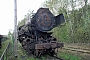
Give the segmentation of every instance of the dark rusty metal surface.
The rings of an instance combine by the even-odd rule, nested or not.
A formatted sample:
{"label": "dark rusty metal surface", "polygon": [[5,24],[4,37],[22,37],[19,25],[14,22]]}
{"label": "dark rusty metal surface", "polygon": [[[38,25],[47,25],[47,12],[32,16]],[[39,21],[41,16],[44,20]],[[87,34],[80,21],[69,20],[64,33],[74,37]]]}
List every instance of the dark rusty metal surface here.
{"label": "dark rusty metal surface", "polygon": [[0,38],[3,38],[3,35],[0,35]]}
{"label": "dark rusty metal surface", "polygon": [[57,48],[61,48],[64,47],[64,43],[59,42],[58,44],[57,42]]}
{"label": "dark rusty metal surface", "polygon": [[0,35],[0,49],[2,47],[1,40],[3,37],[4,36]]}
{"label": "dark rusty metal surface", "polygon": [[65,22],[65,20],[63,14],[59,14],[58,16],[55,16],[56,24],[56,26],[58,26],[63,23]]}
{"label": "dark rusty metal surface", "polygon": [[37,12],[35,18],[36,16],[36,25],[37,29],[39,29],[41,31],[50,31],[55,25],[55,20],[54,15],[50,12],[48,8],[40,8]]}
{"label": "dark rusty metal surface", "polygon": [[35,49],[43,49],[56,48],[62,48],[63,47],[63,43],[43,43],[41,44],[37,44],[35,45]]}
{"label": "dark rusty metal surface", "polygon": [[[57,48],[62,48],[64,46],[63,43],[57,43],[57,39],[51,36],[52,32],[47,32],[53,29],[55,27],[64,22],[65,22],[63,14],[59,14],[58,16],[54,16],[49,10],[48,8],[39,8],[37,12],[37,13],[34,14],[30,20],[30,22],[24,25],[19,27],[18,32],[18,39],[22,45],[23,48],[24,46],[24,49],[30,53],[31,52],[33,54],[39,55],[38,54],[40,55],[42,53],[43,55],[44,52],[49,53],[53,55],[55,54],[55,50],[59,49]],[[42,50],[39,50],[40,49]]]}

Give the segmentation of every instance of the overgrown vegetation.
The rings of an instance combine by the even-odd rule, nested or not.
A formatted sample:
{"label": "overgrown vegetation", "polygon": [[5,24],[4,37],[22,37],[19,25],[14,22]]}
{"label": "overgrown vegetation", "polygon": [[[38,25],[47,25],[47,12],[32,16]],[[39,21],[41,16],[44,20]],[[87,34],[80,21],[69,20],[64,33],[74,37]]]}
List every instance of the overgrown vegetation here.
{"label": "overgrown vegetation", "polygon": [[0,50],[0,58],[2,54],[10,41],[11,40],[7,40],[3,42],[2,43],[2,48]]}
{"label": "overgrown vegetation", "polygon": [[59,40],[66,43],[66,42],[70,42],[73,43],[71,42],[76,43],[86,43],[84,42],[89,43],[90,43],[90,38],[89,40],[90,36],[90,26],[89,28],[90,24],[90,6],[88,0],[66,0],[68,1],[64,0],[46,0],[44,4],[44,8],[45,7],[49,8],[52,12],[53,14],[57,15],[61,13],[63,13],[65,17],[65,21],[66,20],[64,25],[62,25],[52,30],[54,32],[53,35],[54,36],[58,38],[58,40]]}
{"label": "overgrown vegetation", "polygon": [[[43,3],[43,7],[49,8],[51,12],[55,15],[57,15],[61,13],[63,13],[65,18],[65,23],[64,24],[59,26],[59,27],[54,28],[52,31],[54,32],[53,35],[55,37],[59,40],[57,41],[61,41],[67,43],[90,43],[90,38],[89,40],[90,36],[90,26],[89,28],[90,24],[90,6],[88,0],[79,0],[81,1],[77,0],[66,0],[68,1],[64,0],[46,0],[44,4]],[[22,21],[18,23],[18,26],[24,25],[26,20],[31,17],[32,13],[30,10]]]}
{"label": "overgrown vegetation", "polygon": [[63,58],[65,60],[81,60],[82,58],[83,57],[77,56],[69,52],[65,53],[67,52],[62,53],[62,52],[58,54],[58,56]]}
{"label": "overgrown vegetation", "polygon": [[[2,48],[0,50],[0,58],[1,56],[5,50],[8,44],[10,43],[9,47],[7,49],[7,60],[14,60],[14,57],[13,52],[14,54],[13,49],[12,41],[13,40],[9,39],[9,36],[8,39],[7,39],[4,41],[2,41]],[[4,55],[4,60],[6,60],[6,51]]]}

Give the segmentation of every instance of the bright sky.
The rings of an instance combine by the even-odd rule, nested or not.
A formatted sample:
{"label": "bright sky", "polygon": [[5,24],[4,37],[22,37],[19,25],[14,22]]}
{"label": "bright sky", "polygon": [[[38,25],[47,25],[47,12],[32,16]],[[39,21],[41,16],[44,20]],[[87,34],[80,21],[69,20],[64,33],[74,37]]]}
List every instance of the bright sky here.
{"label": "bright sky", "polygon": [[[14,0],[0,0],[0,34],[5,35],[7,35],[9,30],[14,30]],[[38,9],[42,6],[40,5],[46,0],[17,0],[17,21],[19,21],[23,19],[26,14],[27,14],[29,9],[32,11],[33,9],[36,13],[37,9]]]}

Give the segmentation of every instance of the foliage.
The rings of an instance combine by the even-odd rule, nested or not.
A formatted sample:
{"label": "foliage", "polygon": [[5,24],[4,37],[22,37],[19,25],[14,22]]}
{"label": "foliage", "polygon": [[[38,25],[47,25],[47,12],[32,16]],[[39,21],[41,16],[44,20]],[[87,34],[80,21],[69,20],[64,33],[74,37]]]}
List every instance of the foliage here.
{"label": "foliage", "polygon": [[9,31],[7,37],[8,38],[12,38],[9,36],[13,34]]}
{"label": "foliage", "polygon": [[21,19],[21,23],[19,20],[18,27],[19,27],[25,24],[26,19],[25,17],[22,21]]}
{"label": "foliage", "polygon": [[70,42],[77,43],[75,42],[81,43],[85,43],[86,42],[90,43],[90,38],[89,40],[90,36],[90,26],[89,28],[90,24],[90,5],[88,5],[88,0],[79,0],[81,1],[77,0],[66,0],[68,1],[64,0],[46,0],[44,5],[43,6],[48,8],[55,13],[52,13],[56,15],[57,15],[61,13],[63,13],[65,18],[65,24],[60,26],[61,27],[57,27],[52,30],[54,32],[53,35],[54,36],[57,38],[59,39],[57,40],[64,42],[68,42],[66,43]]}
{"label": "foliage", "polygon": [[30,20],[33,16],[34,15],[34,11],[30,11],[30,9],[27,14],[26,13],[25,18],[20,21],[19,20],[18,27],[19,27],[27,23],[28,22],[30,22]]}
{"label": "foliage", "polygon": [[10,41],[11,40],[7,40],[3,42],[2,43],[2,48],[0,50],[0,56],[1,56],[7,46]]}

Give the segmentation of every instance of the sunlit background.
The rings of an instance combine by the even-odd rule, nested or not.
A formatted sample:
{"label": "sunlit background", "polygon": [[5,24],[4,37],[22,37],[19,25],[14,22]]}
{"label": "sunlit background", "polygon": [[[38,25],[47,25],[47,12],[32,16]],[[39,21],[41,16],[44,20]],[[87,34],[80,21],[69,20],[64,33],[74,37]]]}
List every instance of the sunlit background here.
{"label": "sunlit background", "polygon": [[[9,30],[14,30],[14,0],[0,0],[0,34],[5,35],[7,35]],[[38,8],[39,9],[42,5],[42,3],[46,0],[17,0],[17,22],[22,20],[28,12],[29,10],[31,11],[35,10],[33,11],[36,12]]]}

